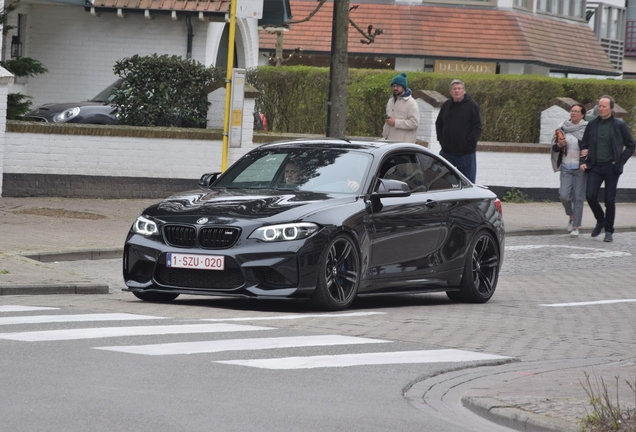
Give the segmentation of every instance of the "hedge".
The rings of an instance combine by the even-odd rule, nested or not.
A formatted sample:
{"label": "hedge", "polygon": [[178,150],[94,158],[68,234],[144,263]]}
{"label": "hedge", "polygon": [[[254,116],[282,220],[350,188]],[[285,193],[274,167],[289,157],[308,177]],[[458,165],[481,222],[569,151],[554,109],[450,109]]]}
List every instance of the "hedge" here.
{"label": "hedge", "polygon": [[[480,141],[527,143],[539,142],[540,126],[540,114],[554,97],[569,97],[585,104],[596,101],[601,95],[608,94],[614,98],[617,104],[628,112],[627,122],[634,131],[636,124],[636,83],[629,80],[612,80],[555,78],[533,75],[452,75],[423,72],[407,72],[409,88],[413,90],[434,90],[449,98],[450,80],[457,78],[465,81],[467,92],[480,106],[484,128]],[[256,102],[256,108],[267,117],[269,130],[273,132],[288,133],[324,134],[326,127],[329,69],[303,66],[279,67],[266,66],[248,70],[247,81],[262,93]],[[363,69],[350,69],[347,99],[347,136],[381,137],[385,105],[391,95],[390,82],[398,72],[394,71]]]}

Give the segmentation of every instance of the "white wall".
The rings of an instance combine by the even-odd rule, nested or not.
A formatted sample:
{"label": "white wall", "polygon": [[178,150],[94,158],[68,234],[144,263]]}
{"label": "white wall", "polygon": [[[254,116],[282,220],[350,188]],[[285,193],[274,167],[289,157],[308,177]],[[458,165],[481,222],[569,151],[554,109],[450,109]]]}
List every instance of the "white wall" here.
{"label": "white wall", "polygon": [[8,86],[13,80],[13,75],[0,66],[0,196],[2,196],[3,170],[5,158],[5,146],[6,136],[5,132],[6,128],[7,102]]}
{"label": "white wall", "polygon": [[539,142],[545,144],[550,144],[557,128],[564,121],[570,118],[570,112],[556,105],[554,105],[541,112],[541,120],[540,127],[541,125]]}
{"label": "white wall", "polygon": [[[9,174],[43,174],[130,177],[197,179],[205,172],[222,171],[222,140],[170,139],[48,134],[16,133],[6,133],[6,143],[4,147],[4,173]],[[258,146],[251,143],[251,135],[247,132],[250,139],[240,148],[229,148],[228,166],[250,150]]]}

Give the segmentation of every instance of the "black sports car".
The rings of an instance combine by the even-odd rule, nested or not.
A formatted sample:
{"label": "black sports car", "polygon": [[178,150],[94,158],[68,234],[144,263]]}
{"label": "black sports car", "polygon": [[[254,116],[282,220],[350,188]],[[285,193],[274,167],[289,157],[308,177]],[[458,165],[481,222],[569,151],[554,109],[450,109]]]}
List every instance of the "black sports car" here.
{"label": "black sports car", "polygon": [[120,79],[106,88],[93,98],[87,101],[78,102],[56,103],[50,103],[42,105],[38,107],[24,116],[25,120],[43,122],[68,123],[107,124],[116,124],[118,120],[116,107],[110,104],[113,98],[113,92],[120,87],[123,81]]}
{"label": "black sports car", "polygon": [[399,293],[445,292],[452,301],[486,303],[495,292],[504,251],[504,227],[501,204],[494,193],[469,181],[444,159],[415,144],[323,138],[275,143],[261,146],[245,155],[224,173],[204,174],[199,183],[201,189],[173,196],[147,208],[134,223],[125,242],[123,272],[127,290],[144,301],[172,301],[180,294],[301,299],[311,300],[319,309],[342,310],[350,306],[355,297]]}

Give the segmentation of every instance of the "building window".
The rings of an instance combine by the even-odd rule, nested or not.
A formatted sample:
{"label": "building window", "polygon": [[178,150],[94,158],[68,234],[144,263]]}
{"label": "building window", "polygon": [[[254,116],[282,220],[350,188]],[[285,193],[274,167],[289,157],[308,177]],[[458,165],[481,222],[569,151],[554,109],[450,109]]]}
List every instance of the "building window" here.
{"label": "building window", "polygon": [[533,1],[531,0],[514,0],[513,6],[516,8],[524,9],[528,10],[532,10],[533,6]]}

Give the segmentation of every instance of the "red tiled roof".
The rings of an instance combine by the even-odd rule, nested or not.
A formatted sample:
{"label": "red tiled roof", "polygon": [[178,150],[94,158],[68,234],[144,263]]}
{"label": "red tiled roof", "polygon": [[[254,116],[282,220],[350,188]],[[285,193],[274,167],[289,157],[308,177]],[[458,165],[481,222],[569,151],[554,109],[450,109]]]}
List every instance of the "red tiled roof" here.
{"label": "red tiled roof", "polygon": [[[361,44],[362,36],[350,25],[348,49],[350,55],[368,55],[388,57],[406,57],[527,63],[535,64],[572,72],[619,75],[611,63],[590,27],[586,23],[574,24],[518,11],[490,9],[457,6],[453,7],[422,5],[365,3],[350,12],[350,18],[364,30],[369,24],[384,31],[372,44]],[[292,25],[289,31],[284,33],[284,50],[291,50],[299,46],[307,53],[330,53],[333,3],[326,3],[310,21]],[[317,7],[317,1],[291,0],[291,7],[295,20],[303,19]],[[275,50],[276,36],[261,30],[260,35],[260,49]]]}
{"label": "red tiled roof", "polygon": [[198,12],[229,13],[230,4],[230,0],[93,0],[92,6],[98,8],[104,8],[142,10],[153,10]]}

